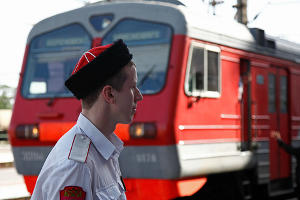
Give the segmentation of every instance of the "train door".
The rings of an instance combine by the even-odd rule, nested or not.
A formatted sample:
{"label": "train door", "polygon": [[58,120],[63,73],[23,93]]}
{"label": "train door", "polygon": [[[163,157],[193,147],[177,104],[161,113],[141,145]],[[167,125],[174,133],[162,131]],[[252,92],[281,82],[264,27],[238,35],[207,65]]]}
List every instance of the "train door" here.
{"label": "train door", "polygon": [[[271,67],[268,71],[268,109],[268,114],[270,122],[270,131],[275,130],[280,131],[282,138],[286,143],[290,143],[290,138],[288,126],[288,89],[288,73],[284,69],[276,67]],[[270,138],[269,142],[270,168],[270,178],[271,182],[277,182],[277,183],[272,185],[280,186],[279,185],[287,187],[291,184],[290,178],[291,174],[291,159],[289,155],[282,150],[278,145],[275,139]],[[278,179],[281,183],[283,184],[278,184]]]}
{"label": "train door", "polygon": [[[290,182],[291,168],[290,156],[278,147],[276,140],[270,138],[270,133],[272,130],[276,130],[280,131],[284,141],[289,143],[288,116],[287,93],[288,95],[287,86],[288,75],[286,70],[276,67],[271,67],[267,64],[255,62],[251,62],[247,60],[241,60],[241,78],[243,85],[243,94],[241,102],[242,130],[242,142],[243,140],[245,150],[253,149],[258,142],[258,148],[256,152],[258,164],[259,183],[268,183],[271,179],[271,182],[275,183],[273,189],[276,190],[284,185],[288,187]],[[280,184],[279,184],[274,180],[279,180]]]}
{"label": "train door", "polygon": [[248,129],[251,131],[252,141],[251,150],[254,150],[256,157],[257,162],[258,184],[268,184],[269,182],[270,172],[269,168],[270,164],[269,159],[269,139],[270,129],[268,111],[267,105],[268,103],[268,70],[267,72],[268,65],[264,63],[252,61],[251,64],[251,73],[249,73],[248,78],[251,82],[248,84],[251,86],[251,90],[248,95],[251,95],[250,103],[248,107],[250,113],[247,119],[251,125]]}

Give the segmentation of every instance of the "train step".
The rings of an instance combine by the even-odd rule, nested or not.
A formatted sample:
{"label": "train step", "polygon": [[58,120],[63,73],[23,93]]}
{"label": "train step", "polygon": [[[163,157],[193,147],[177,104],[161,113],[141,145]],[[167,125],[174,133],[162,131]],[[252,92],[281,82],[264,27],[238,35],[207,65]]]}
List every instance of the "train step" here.
{"label": "train step", "polygon": [[243,180],[242,182],[242,186],[244,194],[244,200],[251,200],[252,198],[252,191],[251,182],[248,180]]}

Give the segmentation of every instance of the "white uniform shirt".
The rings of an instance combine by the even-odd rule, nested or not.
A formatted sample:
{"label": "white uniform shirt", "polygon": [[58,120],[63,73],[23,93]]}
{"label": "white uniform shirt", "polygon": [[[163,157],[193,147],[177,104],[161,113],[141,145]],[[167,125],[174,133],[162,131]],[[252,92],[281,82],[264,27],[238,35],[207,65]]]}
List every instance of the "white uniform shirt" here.
{"label": "white uniform shirt", "polygon": [[65,199],[60,197],[60,191],[64,192],[65,187],[70,186],[77,186],[86,193],[85,198],[87,200],[108,200],[113,199],[122,200],[126,200],[125,189],[122,183],[118,159],[120,153],[123,148],[123,142],[113,133],[109,139],[109,140],[84,116],[80,114],[76,125],[61,138],[54,147],[48,156],[40,173],[31,200],[52,200]]}

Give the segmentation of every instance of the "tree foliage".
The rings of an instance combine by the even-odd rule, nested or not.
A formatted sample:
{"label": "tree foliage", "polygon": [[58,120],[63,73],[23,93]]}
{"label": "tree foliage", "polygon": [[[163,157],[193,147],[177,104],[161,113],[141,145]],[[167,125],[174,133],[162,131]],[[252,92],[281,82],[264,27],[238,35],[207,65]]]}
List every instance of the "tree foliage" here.
{"label": "tree foliage", "polygon": [[11,109],[12,107],[12,105],[9,97],[7,96],[5,90],[0,97],[0,109]]}

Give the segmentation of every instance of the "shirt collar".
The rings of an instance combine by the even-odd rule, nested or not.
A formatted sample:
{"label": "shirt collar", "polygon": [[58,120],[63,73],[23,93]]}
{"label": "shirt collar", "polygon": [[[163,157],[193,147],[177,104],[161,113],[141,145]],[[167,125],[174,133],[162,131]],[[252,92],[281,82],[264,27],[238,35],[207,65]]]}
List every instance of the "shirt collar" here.
{"label": "shirt collar", "polygon": [[99,153],[107,160],[111,157],[115,150],[119,155],[120,153],[124,147],[123,148],[123,143],[118,137],[118,136],[113,133],[111,134],[109,139],[106,138],[94,125],[94,124],[81,113],[80,114],[78,118],[77,123],[77,124],[85,134],[89,137]]}

